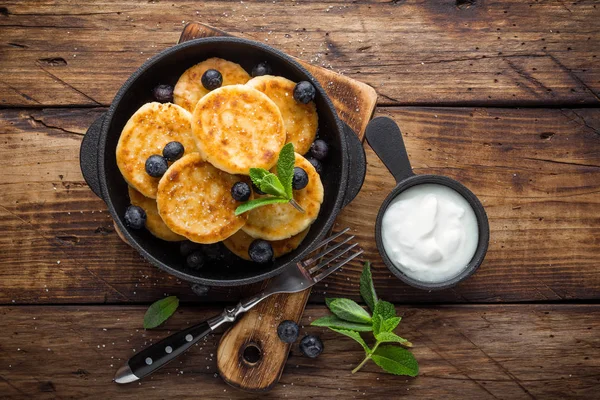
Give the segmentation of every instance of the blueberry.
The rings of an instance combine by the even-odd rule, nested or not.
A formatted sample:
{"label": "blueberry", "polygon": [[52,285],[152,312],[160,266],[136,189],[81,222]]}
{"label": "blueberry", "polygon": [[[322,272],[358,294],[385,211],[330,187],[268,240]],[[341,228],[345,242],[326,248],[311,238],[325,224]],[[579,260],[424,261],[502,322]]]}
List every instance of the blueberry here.
{"label": "blueberry", "polygon": [[144,227],[146,220],[146,213],[142,208],[137,206],[132,205],[127,208],[125,215],[125,225],[133,229],[140,229]]}
{"label": "blueberry", "polygon": [[159,155],[151,155],[146,161],[145,165],[145,169],[148,174],[153,177],[162,177],[167,170],[168,166],[167,160],[163,157]]}
{"label": "blueberry", "polygon": [[220,72],[214,69],[209,69],[204,72],[201,78],[201,82],[204,87],[208,90],[213,90],[221,87],[223,82],[223,78]]}
{"label": "blueberry", "polygon": [[310,358],[315,358],[320,355],[323,351],[324,347],[322,342],[317,336],[311,335],[306,335],[301,341],[299,346],[301,353]]}
{"label": "blueberry", "polygon": [[318,174],[321,174],[323,169],[322,167],[322,163],[320,161],[313,157],[308,157],[307,159],[313,166]]}
{"label": "blueberry", "polygon": [[203,252],[201,251],[195,251],[188,255],[186,259],[186,266],[192,269],[200,269],[204,265],[206,258]]}
{"label": "blueberry", "polygon": [[256,193],[262,195],[266,194],[266,193],[262,191],[254,184],[252,184],[252,190]]}
{"label": "blueberry", "polygon": [[310,155],[316,159],[319,160],[324,160],[327,156],[329,149],[327,144],[324,140],[320,139],[316,139],[312,144],[310,150]]}
{"label": "blueberry", "polygon": [[231,190],[231,194],[234,200],[241,202],[245,202],[245,201],[249,200],[251,194],[251,190],[249,185],[247,183],[243,182],[237,182],[232,186]]}
{"label": "blueberry", "polygon": [[208,260],[222,260],[224,257],[224,251],[222,247],[223,246],[218,243],[213,243],[215,244],[208,244],[202,245],[202,250],[206,256]]}
{"label": "blueberry", "polygon": [[277,333],[281,341],[285,343],[294,343],[297,339],[299,335],[299,327],[294,321],[288,320],[283,320],[279,325],[277,329]]}
{"label": "blueberry", "polygon": [[173,93],[174,89],[172,85],[160,84],[155,87],[152,92],[153,96],[156,101],[163,103],[173,102]]}
{"label": "blueberry", "polygon": [[186,257],[193,252],[200,250],[203,246],[201,244],[189,241],[182,241],[180,244],[180,252],[181,256]]}
{"label": "blueberry", "polygon": [[270,262],[273,258],[273,249],[270,243],[264,240],[258,239],[252,242],[249,247],[248,253],[252,261],[259,263],[265,263]]}
{"label": "blueberry", "polygon": [[316,94],[316,90],[314,86],[310,82],[306,81],[301,81],[295,85],[293,92],[293,96],[295,100],[301,103],[306,104],[314,100]]}
{"label": "blueberry", "polygon": [[299,167],[295,167],[293,176],[292,187],[295,190],[300,190],[306,187],[309,181],[309,179],[308,175],[305,170]]}
{"label": "blueberry", "polygon": [[271,75],[272,73],[272,69],[270,65],[266,62],[262,62],[258,64],[252,69],[252,74],[251,72],[252,77],[254,77],[266,75]]}
{"label": "blueberry", "polygon": [[177,160],[183,156],[185,150],[183,145],[179,142],[173,141],[166,144],[163,150],[163,157],[167,160],[172,162]]}

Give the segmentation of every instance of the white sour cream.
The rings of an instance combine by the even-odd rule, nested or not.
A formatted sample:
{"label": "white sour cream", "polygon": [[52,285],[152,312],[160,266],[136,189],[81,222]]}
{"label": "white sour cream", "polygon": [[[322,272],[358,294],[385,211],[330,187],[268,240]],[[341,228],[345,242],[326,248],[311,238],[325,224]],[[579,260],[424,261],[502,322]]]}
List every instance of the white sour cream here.
{"label": "white sour cream", "polygon": [[437,184],[420,184],[401,192],[390,204],[384,214],[382,221],[382,238],[386,253],[395,266],[406,275],[418,281],[434,283],[446,281],[460,274],[466,267],[475,253],[478,243],[478,228],[476,216],[468,201],[454,190],[446,186]]}

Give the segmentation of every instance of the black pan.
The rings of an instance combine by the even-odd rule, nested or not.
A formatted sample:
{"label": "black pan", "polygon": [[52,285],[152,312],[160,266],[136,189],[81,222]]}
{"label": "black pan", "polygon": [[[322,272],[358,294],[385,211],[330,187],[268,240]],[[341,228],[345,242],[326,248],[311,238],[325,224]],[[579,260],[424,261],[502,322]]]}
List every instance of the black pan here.
{"label": "black pan", "polygon": [[[216,37],[190,41],[177,45],[162,52],[148,61],[127,80],[115,97],[108,111],[91,125],[82,142],[80,153],[80,163],[84,178],[93,192],[107,204],[110,214],[129,243],[146,259],[159,268],[184,280],[210,286],[230,286],[248,284],[274,276],[282,271],[287,264],[301,260],[327,234],[340,210],[352,200],[360,190],[365,177],[366,167],[364,150],[360,141],[354,132],[340,120],[330,100],[317,80],[290,56],[261,43],[240,38]],[[126,209],[129,205],[127,186],[116,164],[115,151],[120,134],[127,121],[142,104],[152,101],[151,89],[161,83],[174,85],[181,74],[189,67],[209,57],[219,57],[238,63],[248,71],[259,62],[266,61],[272,66],[274,75],[283,76],[293,81],[310,80],[317,89],[316,103],[319,119],[319,136],[329,144],[330,152],[323,164],[324,168],[321,177],[325,190],[324,200],[318,217],[301,245],[293,252],[270,263],[261,265],[240,259],[231,254],[222,244],[219,249],[223,256],[212,261],[199,270],[193,270],[186,267],[184,258],[180,255],[179,244],[158,239],[145,230],[136,231],[126,227],[123,218]]]}

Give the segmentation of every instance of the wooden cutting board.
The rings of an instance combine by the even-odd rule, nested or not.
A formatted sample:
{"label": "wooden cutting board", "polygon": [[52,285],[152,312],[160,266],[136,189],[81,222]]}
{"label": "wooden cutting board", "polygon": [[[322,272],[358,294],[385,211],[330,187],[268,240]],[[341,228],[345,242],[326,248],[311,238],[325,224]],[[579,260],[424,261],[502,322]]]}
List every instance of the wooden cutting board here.
{"label": "wooden cutting board", "polygon": [[[281,321],[286,320],[300,321],[303,312],[310,293],[309,289],[299,293],[274,295],[265,300],[248,312],[222,336],[217,352],[217,366],[222,379],[232,386],[246,391],[257,392],[267,391],[278,382],[292,345],[282,343],[277,336],[276,329]],[[297,59],[321,84],[331,99],[339,115],[358,135],[362,140],[365,128],[370,119],[376,105],[377,95],[372,87],[324,68],[312,65]],[[204,24],[190,23],[184,29],[179,39],[179,43],[194,39],[215,36],[233,36],[225,32]],[[115,223],[115,229],[119,236],[123,239]],[[263,285],[269,284],[267,280]]]}

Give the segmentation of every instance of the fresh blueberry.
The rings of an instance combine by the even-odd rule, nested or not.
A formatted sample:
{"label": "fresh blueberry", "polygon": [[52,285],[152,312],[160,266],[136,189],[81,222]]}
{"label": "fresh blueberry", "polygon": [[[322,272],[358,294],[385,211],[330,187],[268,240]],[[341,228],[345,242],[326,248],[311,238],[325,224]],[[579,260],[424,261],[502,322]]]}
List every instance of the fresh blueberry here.
{"label": "fresh blueberry", "polygon": [[142,208],[137,206],[132,205],[127,208],[125,215],[125,225],[133,229],[140,229],[144,227],[146,220],[146,213]]}
{"label": "fresh blueberry", "polygon": [[224,246],[218,243],[213,243],[215,244],[208,244],[202,245],[202,250],[207,257],[208,260],[222,260],[224,257],[224,253],[225,253],[223,248]]}
{"label": "fresh blueberry", "polygon": [[321,174],[323,169],[322,167],[322,163],[320,161],[313,157],[308,157],[307,159],[313,166],[318,174]]}
{"label": "fresh blueberry", "polygon": [[311,335],[306,335],[301,341],[299,346],[301,353],[310,358],[315,358],[320,355],[323,351],[324,347],[322,342],[317,336]]}
{"label": "fresh blueberry", "polygon": [[188,255],[186,259],[186,263],[188,268],[195,269],[200,269],[204,265],[206,258],[203,252],[201,251],[195,251]]}
{"label": "fresh blueberry", "polygon": [[201,78],[201,82],[204,87],[208,90],[213,90],[218,88],[222,86],[223,80],[222,74],[218,71],[214,69],[209,69],[204,72]]}
{"label": "fresh blueberry", "polygon": [[299,327],[294,321],[288,320],[283,320],[279,325],[277,329],[277,333],[281,341],[285,343],[294,343],[297,339],[299,335]]}
{"label": "fresh blueberry", "polygon": [[308,175],[305,170],[299,167],[295,167],[293,176],[292,187],[295,190],[300,190],[306,187],[309,181],[309,179]]}
{"label": "fresh blueberry", "polygon": [[313,142],[311,146],[310,151],[311,156],[318,160],[324,160],[327,156],[329,149],[327,144],[324,140],[320,139],[318,139]]}
{"label": "fresh blueberry", "polygon": [[254,184],[252,184],[252,190],[256,193],[260,195],[262,195],[266,194],[266,193],[262,191]]}
{"label": "fresh blueberry", "polygon": [[239,202],[244,202],[248,200],[249,200],[251,194],[251,190],[249,185],[247,183],[243,182],[237,182],[232,186],[231,190],[231,194],[234,200],[238,201]]}
{"label": "fresh blueberry", "polygon": [[264,240],[258,239],[252,242],[249,247],[248,253],[252,261],[259,263],[265,263],[270,262],[273,258],[273,249],[270,243]]}
{"label": "fresh blueberry", "polygon": [[293,96],[295,100],[301,103],[306,104],[314,100],[316,94],[316,90],[314,86],[310,82],[306,81],[301,81],[295,85],[293,92]]}
{"label": "fresh blueberry", "polygon": [[183,156],[185,150],[183,145],[179,142],[173,141],[166,144],[163,150],[163,157],[168,161],[172,162],[177,160]]}
{"label": "fresh blueberry", "polygon": [[181,256],[186,257],[193,252],[200,250],[203,246],[201,244],[189,241],[182,241],[180,244],[180,252]]}
{"label": "fresh blueberry", "polygon": [[153,96],[156,101],[163,103],[173,102],[173,93],[174,89],[172,85],[160,84],[155,87],[152,92]]}
{"label": "fresh blueberry", "polygon": [[270,65],[266,62],[262,62],[258,64],[252,69],[252,74],[251,72],[252,77],[254,77],[266,75],[271,75],[272,73],[272,69]]}
{"label": "fresh blueberry", "polygon": [[145,169],[148,174],[153,177],[162,177],[167,170],[168,166],[167,160],[163,157],[159,155],[151,155],[146,161],[145,165]]}

